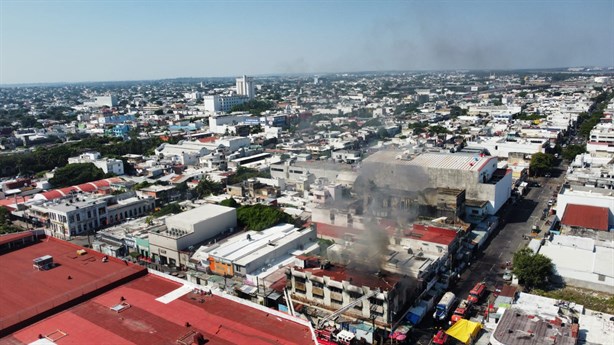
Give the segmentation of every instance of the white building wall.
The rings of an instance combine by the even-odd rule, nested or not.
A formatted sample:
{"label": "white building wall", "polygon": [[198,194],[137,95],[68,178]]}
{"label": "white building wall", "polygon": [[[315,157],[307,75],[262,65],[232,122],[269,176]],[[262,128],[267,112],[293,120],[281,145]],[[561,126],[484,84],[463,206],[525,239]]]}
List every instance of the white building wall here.
{"label": "white building wall", "polygon": [[603,195],[596,193],[588,195],[584,192],[578,193],[574,193],[573,191],[565,190],[565,192],[558,194],[556,209],[556,214],[559,219],[562,219],[567,205],[572,204],[601,207],[609,208],[608,224],[614,224],[614,195]]}

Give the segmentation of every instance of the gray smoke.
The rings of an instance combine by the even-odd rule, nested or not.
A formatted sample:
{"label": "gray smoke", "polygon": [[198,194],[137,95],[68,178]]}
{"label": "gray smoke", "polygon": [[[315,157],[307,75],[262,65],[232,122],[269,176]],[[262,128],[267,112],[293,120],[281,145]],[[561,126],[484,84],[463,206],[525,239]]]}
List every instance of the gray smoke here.
{"label": "gray smoke", "polygon": [[346,246],[339,259],[349,267],[368,272],[376,272],[382,270],[389,255],[388,246],[395,235],[402,235],[394,232],[409,227],[420,215],[420,205],[433,204],[436,196],[436,190],[427,188],[430,179],[422,167],[400,164],[395,158],[395,162],[364,162],[359,171],[359,176],[354,185],[353,191],[355,196],[362,204],[362,217],[364,218],[365,230],[358,232],[358,236],[346,233],[346,237],[354,238],[350,246]]}

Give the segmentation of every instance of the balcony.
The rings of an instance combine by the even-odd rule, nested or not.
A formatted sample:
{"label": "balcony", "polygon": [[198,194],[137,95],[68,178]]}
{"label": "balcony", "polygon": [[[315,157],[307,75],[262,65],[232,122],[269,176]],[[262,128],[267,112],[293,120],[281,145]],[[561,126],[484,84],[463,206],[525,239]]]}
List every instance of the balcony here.
{"label": "balcony", "polygon": [[333,303],[337,303],[342,304],[343,300],[343,296],[342,293],[334,292],[330,292],[331,300]]}

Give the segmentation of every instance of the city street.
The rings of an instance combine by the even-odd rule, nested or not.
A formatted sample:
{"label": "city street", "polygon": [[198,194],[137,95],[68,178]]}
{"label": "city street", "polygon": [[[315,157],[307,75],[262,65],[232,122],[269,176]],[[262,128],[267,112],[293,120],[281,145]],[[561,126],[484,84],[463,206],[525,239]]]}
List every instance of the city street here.
{"label": "city street", "polygon": [[[513,253],[525,246],[530,241],[524,239],[523,235],[530,236],[532,225],[537,225],[541,230],[538,237],[542,237],[547,228],[545,221],[540,219],[544,209],[548,207],[548,202],[564,181],[566,165],[562,165],[554,171],[549,179],[544,177],[531,179],[532,182],[538,183],[541,187],[533,186],[525,196],[513,204],[509,203],[499,212],[501,218],[499,227],[487,242],[486,248],[473,259],[469,267],[462,273],[460,281],[451,290],[460,299],[465,298],[476,283],[484,280],[490,289],[499,284],[504,284],[502,277],[504,269],[500,268],[508,261],[512,261]],[[416,330],[417,344],[429,344],[436,326],[433,321],[431,313],[428,313],[425,319]],[[486,299],[481,303],[485,305]]]}

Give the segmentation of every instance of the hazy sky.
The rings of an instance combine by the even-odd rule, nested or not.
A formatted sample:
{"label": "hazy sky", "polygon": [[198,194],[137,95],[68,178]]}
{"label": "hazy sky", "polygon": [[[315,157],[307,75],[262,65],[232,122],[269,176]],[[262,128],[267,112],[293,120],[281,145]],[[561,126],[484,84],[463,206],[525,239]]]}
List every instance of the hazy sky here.
{"label": "hazy sky", "polygon": [[0,84],[41,82],[122,80],[291,73],[312,73],[375,70],[468,69],[532,68],[595,65],[614,66],[614,0],[594,0],[436,1],[318,1],[186,1],[72,0],[56,1],[0,0]]}

